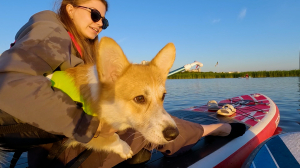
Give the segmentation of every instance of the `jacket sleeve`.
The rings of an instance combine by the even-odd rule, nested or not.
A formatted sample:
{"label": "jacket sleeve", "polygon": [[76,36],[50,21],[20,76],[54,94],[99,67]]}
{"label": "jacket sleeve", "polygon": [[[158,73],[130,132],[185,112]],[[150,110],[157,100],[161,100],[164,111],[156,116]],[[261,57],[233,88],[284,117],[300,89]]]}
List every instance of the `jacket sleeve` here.
{"label": "jacket sleeve", "polygon": [[65,29],[59,24],[48,21],[38,21],[23,29],[23,31],[13,47],[3,53],[0,57],[0,109],[25,122],[51,133],[63,135],[73,138],[80,142],[86,143],[93,137],[99,124],[98,118],[85,114],[82,109],[77,107],[70,97],[58,89],[51,87],[51,83],[45,76],[51,73],[60,66],[66,63],[70,63],[71,45],[70,39]]}

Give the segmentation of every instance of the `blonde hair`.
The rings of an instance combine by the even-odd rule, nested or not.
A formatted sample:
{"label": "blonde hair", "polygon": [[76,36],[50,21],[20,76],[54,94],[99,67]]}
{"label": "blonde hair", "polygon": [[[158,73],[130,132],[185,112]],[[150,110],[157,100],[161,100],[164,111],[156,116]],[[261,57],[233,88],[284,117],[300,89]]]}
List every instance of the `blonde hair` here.
{"label": "blonde hair", "polygon": [[[92,63],[93,65],[95,58],[96,58],[98,54],[97,49],[98,40],[98,36],[94,39],[93,40],[84,38],[79,32],[76,28],[65,7],[69,4],[74,5],[72,6],[77,6],[83,3],[90,1],[91,0],[62,0],[61,4],[57,12],[59,18],[68,32],[70,32],[74,37],[79,46],[80,46],[82,54],[82,58],[85,64]],[[98,0],[100,1],[105,5],[106,9],[106,12],[108,9],[108,5],[106,0]],[[76,55],[77,57],[81,57],[77,49],[73,43],[73,46],[76,50],[77,51]]]}

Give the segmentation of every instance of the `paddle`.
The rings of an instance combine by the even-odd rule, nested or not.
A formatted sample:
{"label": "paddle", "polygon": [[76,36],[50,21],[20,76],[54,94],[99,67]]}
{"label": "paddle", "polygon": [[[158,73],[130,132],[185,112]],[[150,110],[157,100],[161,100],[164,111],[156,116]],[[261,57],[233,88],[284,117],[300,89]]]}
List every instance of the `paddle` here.
{"label": "paddle", "polygon": [[183,67],[177,69],[170,72],[169,72],[168,76],[170,76],[174,74],[182,71],[185,70],[187,71],[188,70],[195,65],[196,65],[200,67],[204,66],[203,65],[203,64],[197,61],[192,62],[194,63],[184,65]]}

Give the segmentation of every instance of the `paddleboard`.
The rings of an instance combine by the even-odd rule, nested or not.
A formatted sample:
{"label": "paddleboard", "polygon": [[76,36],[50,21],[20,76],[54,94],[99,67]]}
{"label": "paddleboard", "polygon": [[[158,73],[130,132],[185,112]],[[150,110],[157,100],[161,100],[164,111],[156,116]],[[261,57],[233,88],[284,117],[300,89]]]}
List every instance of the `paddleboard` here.
{"label": "paddleboard", "polygon": [[129,165],[124,162],[117,165],[116,168],[123,167],[139,167],[156,168],[160,167],[169,168],[184,168],[188,167],[195,168],[199,167],[203,168],[222,167],[241,167],[248,155],[261,143],[272,136],[278,125],[280,118],[278,107],[276,105],[269,97],[259,93],[239,96],[219,101],[217,106],[220,108],[226,104],[231,104],[236,109],[236,113],[230,116],[222,116],[217,114],[215,110],[208,110],[208,105],[196,106],[171,112],[168,112],[172,115],[182,119],[201,124],[211,124],[223,122],[230,123],[234,123],[238,122],[247,124],[247,130],[244,135],[234,139],[230,139],[229,137],[211,136],[203,137],[195,144],[191,150],[179,156],[173,157],[164,157],[164,155],[157,151],[153,151],[151,159],[146,163],[138,165]]}
{"label": "paddleboard", "polygon": [[283,167],[296,168],[300,168],[300,132],[290,132],[292,133],[287,133],[276,135],[273,136],[262,143],[252,152],[244,163],[242,167],[245,168],[274,168]]}

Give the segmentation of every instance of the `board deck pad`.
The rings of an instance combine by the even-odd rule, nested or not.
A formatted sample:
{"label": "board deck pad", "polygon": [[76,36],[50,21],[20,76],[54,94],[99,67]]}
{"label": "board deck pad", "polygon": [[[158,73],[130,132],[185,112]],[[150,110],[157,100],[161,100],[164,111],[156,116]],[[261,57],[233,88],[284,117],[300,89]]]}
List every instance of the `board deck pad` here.
{"label": "board deck pad", "polygon": [[[230,117],[236,120],[238,120],[249,125],[254,126],[259,121],[268,113],[270,109],[269,102],[264,95],[258,94],[252,94],[248,95],[244,95],[237,97],[233,97],[233,98],[220,101],[218,104],[220,108],[225,104],[229,104],[233,105],[236,109],[236,113]],[[186,109],[187,110],[191,111],[206,112],[214,112],[208,110],[207,105],[202,105],[204,106],[197,106]]]}

